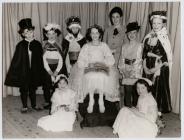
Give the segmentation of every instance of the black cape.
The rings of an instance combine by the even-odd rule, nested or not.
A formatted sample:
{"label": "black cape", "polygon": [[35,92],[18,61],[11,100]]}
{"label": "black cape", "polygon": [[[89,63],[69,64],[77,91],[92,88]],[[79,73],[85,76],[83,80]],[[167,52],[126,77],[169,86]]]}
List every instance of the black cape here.
{"label": "black cape", "polygon": [[[43,53],[42,46],[40,42],[36,40],[31,41],[30,44],[30,46],[29,43],[29,42],[25,40],[22,40],[17,44],[15,52],[8,71],[5,81],[5,85],[15,87],[20,87],[24,86],[29,85],[37,87],[42,85],[43,81],[43,75],[44,71],[43,62],[43,57],[42,59]],[[29,50],[32,52],[31,62],[31,66],[30,67],[29,60],[28,49],[28,45],[29,45]]]}

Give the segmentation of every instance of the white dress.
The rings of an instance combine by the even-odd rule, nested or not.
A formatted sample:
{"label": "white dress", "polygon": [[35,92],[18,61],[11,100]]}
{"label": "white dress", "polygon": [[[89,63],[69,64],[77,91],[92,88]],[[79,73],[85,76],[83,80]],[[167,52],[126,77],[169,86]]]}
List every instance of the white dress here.
{"label": "white dress", "polygon": [[[64,131],[72,131],[73,129],[73,125],[75,121],[76,117],[75,111],[77,110],[77,106],[75,98],[76,93],[72,90],[68,88],[66,89],[61,89],[63,90],[57,89],[55,91],[51,99],[52,103],[51,111],[51,115],[48,115],[43,117],[38,120],[38,124],[36,125],[47,131],[57,132]],[[69,111],[66,111],[62,105],[66,105],[69,106]]]}
{"label": "white dress", "polygon": [[113,133],[118,135],[121,138],[153,138],[157,136],[158,129],[156,123],[155,124],[158,115],[157,106],[157,104],[150,92],[149,94],[148,94],[144,96],[139,96],[137,107],[138,108],[133,108],[123,107],[118,114],[116,119],[113,125]]}
{"label": "white dress", "polygon": [[[71,88],[77,92],[78,96],[78,101],[82,103],[88,93],[91,92],[97,91],[102,92],[105,96],[106,100],[113,102],[115,101],[119,101],[119,86],[118,75],[117,70],[116,70],[114,65],[115,61],[113,56],[109,48],[106,43],[102,42],[101,41],[100,45],[95,46],[90,43],[85,44],[82,49],[79,55],[77,63],[74,66],[71,71],[71,74],[69,78],[69,84]],[[85,72],[85,68],[86,68],[90,65],[88,64],[93,64],[96,63],[102,63],[108,67],[109,69],[109,73],[108,75],[103,72],[99,72],[93,71],[86,73]]]}

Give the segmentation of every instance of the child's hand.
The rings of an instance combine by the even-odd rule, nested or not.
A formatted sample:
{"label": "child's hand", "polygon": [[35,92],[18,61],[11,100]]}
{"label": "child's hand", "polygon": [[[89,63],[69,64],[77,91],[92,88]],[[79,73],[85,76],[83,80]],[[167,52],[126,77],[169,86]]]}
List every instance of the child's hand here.
{"label": "child's hand", "polygon": [[164,66],[169,66],[168,62],[164,62],[163,65]]}

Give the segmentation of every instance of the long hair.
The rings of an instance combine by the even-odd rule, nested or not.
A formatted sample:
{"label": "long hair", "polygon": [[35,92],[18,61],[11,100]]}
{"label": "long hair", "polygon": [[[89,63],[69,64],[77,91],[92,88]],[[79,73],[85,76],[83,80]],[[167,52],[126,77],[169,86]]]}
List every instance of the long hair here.
{"label": "long hair", "polygon": [[101,26],[100,26],[96,24],[95,24],[91,26],[87,29],[86,36],[87,41],[91,42],[92,40],[91,35],[91,31],[93,28],[97,29],[100,35],[99,37],[100,41],[102,40],[104,32]]}

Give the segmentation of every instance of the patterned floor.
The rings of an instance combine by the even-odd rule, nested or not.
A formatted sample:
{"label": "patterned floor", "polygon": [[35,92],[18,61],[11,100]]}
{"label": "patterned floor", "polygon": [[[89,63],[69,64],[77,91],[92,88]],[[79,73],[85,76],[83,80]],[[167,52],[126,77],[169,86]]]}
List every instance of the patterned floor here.
{"label": "patterned floor", "polygon": [[[62,132],[56,133],[50,132],[46,132],[40,128],[37,127],[37,121],[39,118],[48,114],[48,110],[44,110],[40,112],[35,112],[33,111],[26,114],[21,114],[20,111],[21,106],[20,99],[19,97],[7,96],[9,97],[3,98],[3,102],[2,107],[3,105],[2,114],[2,125],[3,123],[2,130],[3,138],[117,138],[117,136],[112,134],[112,128],[108,127],[99,127],[89,128],[85,127],[84,129],[81,129],[79,124],[82,118],[79,115],[79,120],[75,122],[74,126],[74,130],[71,132]],[[168,113],[170,114],[164,114],[164,119],[166,122],[166,127],[158,137],[165,138],[171,138],[175,137],[177,138],[181,136],[181,122],[178,115],[173,113]],[[43,97],[42,95],[38,95],[37,101],[37,103],[38,101],[40,106],[43,102]]]}

